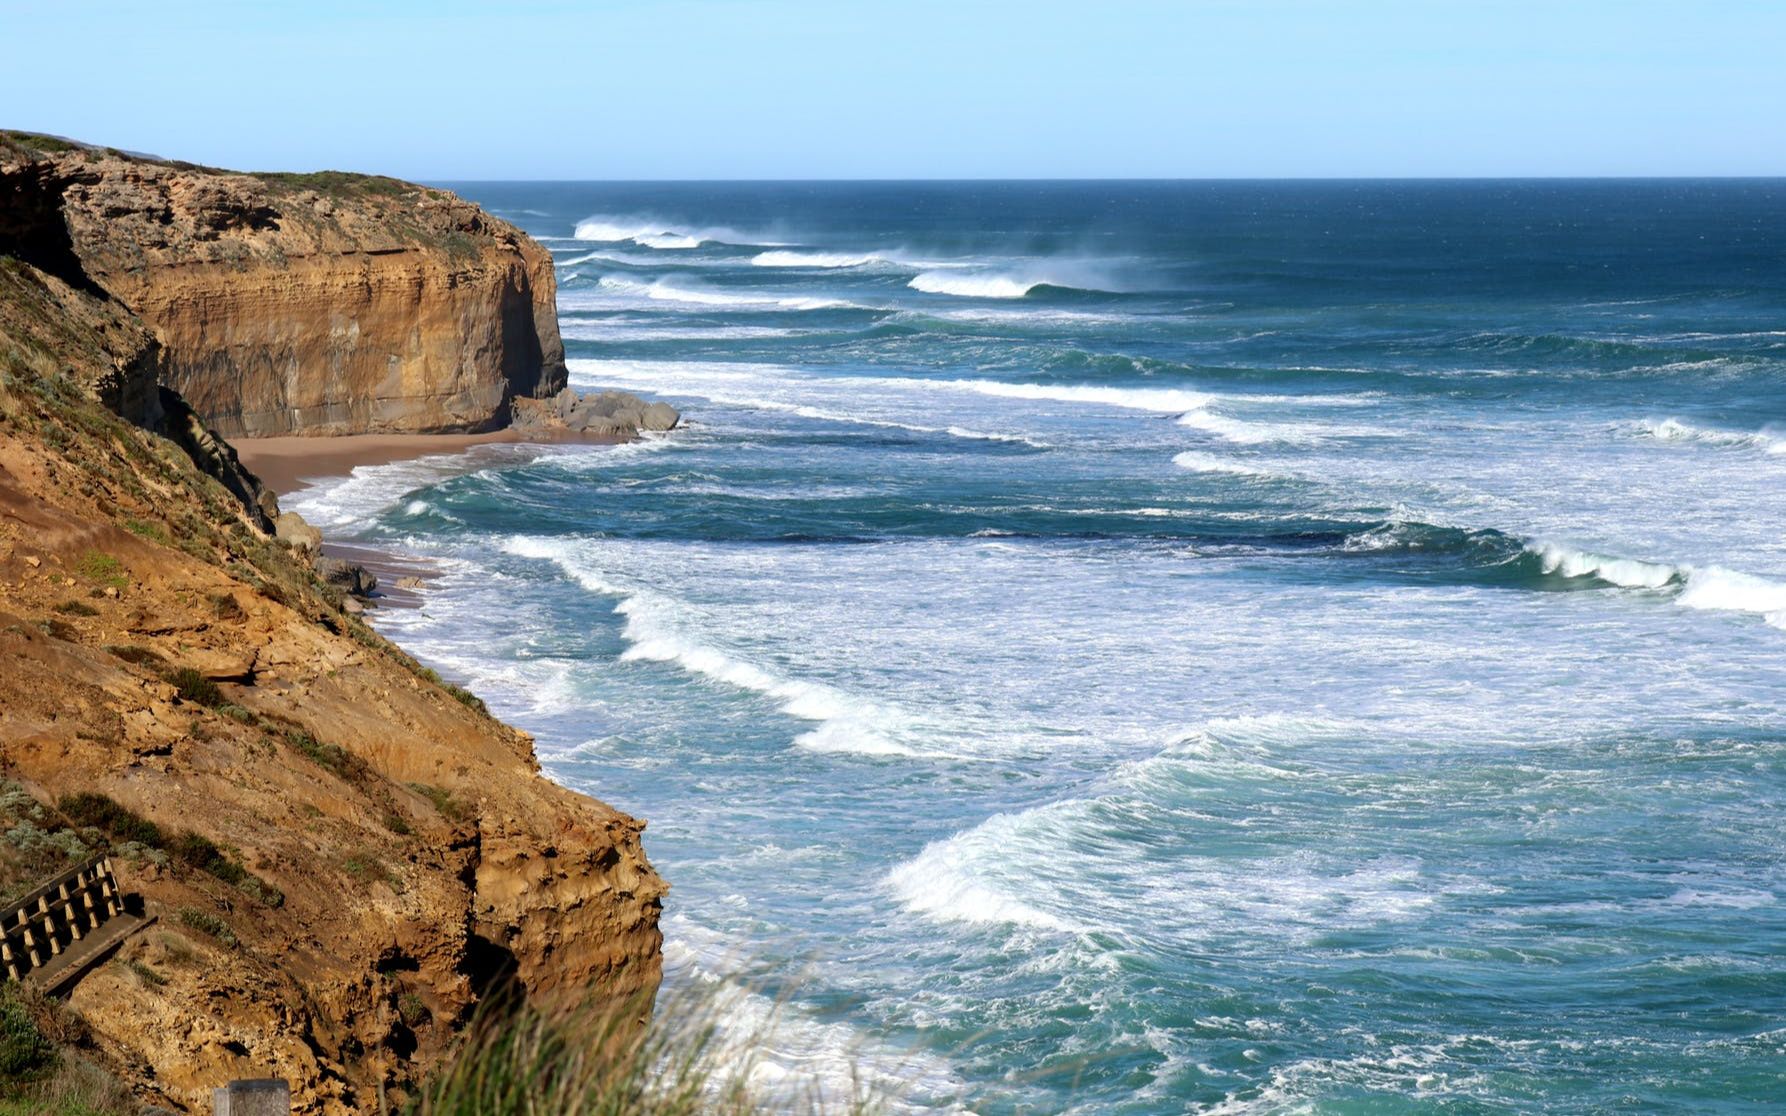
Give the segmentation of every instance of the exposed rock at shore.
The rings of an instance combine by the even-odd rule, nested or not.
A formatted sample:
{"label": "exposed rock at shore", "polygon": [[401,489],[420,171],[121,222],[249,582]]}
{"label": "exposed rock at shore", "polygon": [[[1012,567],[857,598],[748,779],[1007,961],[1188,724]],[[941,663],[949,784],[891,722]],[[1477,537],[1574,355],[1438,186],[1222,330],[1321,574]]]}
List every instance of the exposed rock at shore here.
{"label": "exposed rock at shore", "polygon": [[631,437],[640,432],[664,432],[674,429],[682,417],[673,407],[661,402],[648,402],[632,394],[620,391],[580,394],[568,387],[547,399],[517,399],[514,404],[513,427],[523,431],[543,431],[558,430],[602,436]]}
{"label": "exposed rock at shore", "polygon": [[[556,318],[554,272],[549,254],[521,231],[448,192],[379,177],[329,172],[310,174],[243,174],[150,159],[14,133],[0,133],[0,243],[15,243],[7,252],[55,275],[76,259],[91,283],[110,293],[147,323],[164,346],[162,381],[180,393],[207,425],[226,436],[244,434],[483,431],[506,423],[512,400],[550,396],[564,386],[565,367]],[[43,243],[6,232],[12,222],[32,230],[61,229]]]}
{"label": "exposed rock at shore", "polygon": [[[43,177],[84,184],[135,222],[146,179],[166,190],[169,228],[202,244],[244,243],[238,274],[251,292],[277,273],[249,237],[284,219],[286,201],[165,165],[62,152],[49,162],[0,155],[0,774],[79,840],[111,851],[124,883],[160,911],[161,922],[83,980],[70,997],[109,1065],[146,1100],[186,1113],[209,1112],[209,1088],[229,1078],[275,1074],[292,1080],[296,1111],[334,1115],[377,1112],[381,1089],[399,1111],[405,1086],[427,1072],[492,981],[511,973],[530,994],[630,998],[655,987],[662,966],[657,922],[665,886],[643,856],[639,821],[539,777],[529,737],[492,719],[473,695],[445,684],[358,620],[339,589],[316,578],[302,520],[281,522],[223,440],[155,382],[167,357],[148,328],[81,268]],[[222,256],[189,264],[198,282],[164,287],[228,316],[241,307]],[[117,829],[62,812],[77,794],[99,795],[154,827]],[[333,279],[308,287],[308,313],[323,314]],[[169,855],[173,848],[212,848],[215,858]],[[428,264],[417,258],[416,290],[429,291]],[[178,313],[163,337],[198,327]],[[306,281],[328,271],[316,257],[301,270]],[[152,238],[142,264],[157,268]]]}

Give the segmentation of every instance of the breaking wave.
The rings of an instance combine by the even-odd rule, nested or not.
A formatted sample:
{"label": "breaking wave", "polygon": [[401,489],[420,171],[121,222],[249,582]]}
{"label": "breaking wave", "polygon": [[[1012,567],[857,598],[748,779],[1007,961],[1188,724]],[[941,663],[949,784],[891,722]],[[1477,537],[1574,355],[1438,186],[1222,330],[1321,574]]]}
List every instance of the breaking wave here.
{"label": "breaking wave", "polygon": [[683,228],[651,216],[593,216],[577,223],[574,232],[574,240],[610,243],[630,242],[640,246],[660,250],[689,250],[710,243],[722,243],[771,246],[775,241],[754,237],[726,227]]}
{"label": "breaking wave", "polygon": [[1723,447],[1758,449],[1770,454],[1786,455],[1786,437],[1763,432],[1745,432],[1696,426],[1673,418],[1660,420],[1647,420],[1636,424],[1634,430],[1639,435],[1667,442],[1690,442]]}
{"label": "breaking wave", "polygon": [[720,290],[677,283],[665,278],[648,283],[616,276],[603,276],[597,285],[606,290],[659,301],[681,302],[695,305],[746,308],[751,307],[792,310],[812,310],[850,308],[854,304],[838,299],[807,296],[779,296]]}
{"label": "breaking wave", "polygon": [[950,270],[925,270],[907,282],[909,287],[922,292],[968,298],[1013,299],[1023,298],[1040,288],[1052,288],[1083,291],[1108,292],[1108,287],[1099,285],[1099,281],[1088,277],[1056,272],[981,272]]}
{"label": "breaking wave", "polygon": [[795,737],[794,744],[810,750],[880,756],[943,755],[918,748],[910,738],[922,727],[907,713],[824,684],[786,677],[697,638],[693,633],[711,627],[699,609],[670,596],[615,580],[582,557],[577,544],[546,538],[518,536],[507,539],[501,549],[512,555],[551,561],[590,593],[620,598],[613,611],[624,618],[622,636],[629,644],[620,661],[649,661],[671,663],[695,675],[771,698],[791,717],[816,723],[815,727]]}

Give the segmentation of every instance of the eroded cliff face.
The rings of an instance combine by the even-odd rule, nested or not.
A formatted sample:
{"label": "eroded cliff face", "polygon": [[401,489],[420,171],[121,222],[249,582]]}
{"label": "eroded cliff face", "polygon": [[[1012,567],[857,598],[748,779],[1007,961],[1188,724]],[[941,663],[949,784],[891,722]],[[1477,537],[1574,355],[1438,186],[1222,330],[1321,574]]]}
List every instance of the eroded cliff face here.
{"label": "eroded cliff face", "polygon": [[[143,1097],[189,1112],[209,1111],[209,1088],[231,1078],[273,1074],[291,1079],[299,1112],[376,1112],[380,1090],[399,1108],[404,1086],[425,1074],[489,984],[510,971],[530,993],[631,1001],[659,981],[661,881],[642,854],[641,822],[539,777],[528,736],[503,725],[365,626],[295,553],[261,533],[251,509],[173,443],[117,416],[148,422],[165,355],[148,328],[58,253],[54,230],[0,225],[0,776],[24,790],[67,832],[111,853],[126,887],[143,895],[161,920],[79,984],[71,997],[107,1059]],[[99,795],[160,828],[161,842],[134,840],[69,812],[80,794]],[[235,869],[199,868],[179,833],[211,843]],[[256,282],[287,272],[253,266],[242,272]],[[224,289],[222,264],[195,265]],[[178,176],[149,175],[173,191]]]}
{"label": "eroded cliff face", "polygon": [[565,365],[556,319],[554,274],[549,254],[518,230],[450,193],[385,178],[327,172],[304,175],[232,173],[81,147],[47,151],[17,141],[0,144],[0,176],[28,173],[47,184],[86,275],[144,320],[164,346],[164,382],[180,393],[212,429],[230,435],[477,431],[505,425],[513,399],[549,397],[565,386]]}

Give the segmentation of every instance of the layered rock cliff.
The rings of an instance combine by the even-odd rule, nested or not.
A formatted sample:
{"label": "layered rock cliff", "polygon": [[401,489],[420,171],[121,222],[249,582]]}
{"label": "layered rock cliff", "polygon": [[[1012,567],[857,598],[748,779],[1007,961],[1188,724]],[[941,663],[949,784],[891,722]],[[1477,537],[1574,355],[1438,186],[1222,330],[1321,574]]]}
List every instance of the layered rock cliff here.
{"label": "layered rock cliff", "polygon": [[[162,290],[172,333],[278,348],[272,334],[237,336],[231,273],[268,298],[289,278],[308,315],[328,315],[325,293],[342,273],[318,256],[284,269],[258,261],[254,211],[199,201],[177,167],[67,156],[16,161],[0,177],[0,809],[13,848],[111,852],[126,887],[143,895],[161,920],[79,984],[71,997],[101,1057],[142,1097],[185,1112],[209,1111],[208,1089],[230,1077],[287,1076],[301,1112],[377,1112],[381,1096],[396,1109],[492,984],[512,975],[528,992],[633,1001],[659,980],[661,883],[642,853],[641,822],[540,778],[527,736],[492,719],[474,697],[445,684],[363,624],[297,553],[266,536],[253,493],[233,491],[228,448],[156,380],[204,375],[204,359],[176,373],[177,358],[107,285]],[[253,248],[235,273],[219,255],[154,276],[90,272],[74,212],[104,214],[111,183],[135,200],[160,190],[181,213],[229,212],[205,254],[227,239]],[[408,295],[367,249],[375,233],[357,225],[342,265],[365,278],[341,295],[357,308],[388,296],[411,308],[454,273],[503,306],[533,290],[490,249],[459,265],[409,247]],[[449,296],[458,323],[504,315]],[[66,210],[53,201],[79,186],[95,208]],[[452,391],[420,397],[448,414]],[[342,384],[359,384],[356,360],[344,359]]]}
{"label": "layered rock cliff", "polygon": [[519,230],[448,192],[381,177],[345,174],[241,174],[152,159],[16,133],[0,133],[0,176],[33,180],[68,232],[68,246],[90,280],[142,318],[164,346],[164,378],[210,427],[224,435],[479,431],[506,425],[514,399],[547,398],[565,387],[564,353],[556,322],[554,274],[549,254]]}

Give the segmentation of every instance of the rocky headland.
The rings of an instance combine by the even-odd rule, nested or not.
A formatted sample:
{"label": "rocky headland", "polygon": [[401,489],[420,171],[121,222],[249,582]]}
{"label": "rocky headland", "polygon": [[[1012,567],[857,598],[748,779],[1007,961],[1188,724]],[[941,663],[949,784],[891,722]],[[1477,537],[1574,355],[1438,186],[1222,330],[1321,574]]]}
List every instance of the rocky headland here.
{"label": "rocky headland", "polygon": [[0,839],[0,886],[10,894],[65,863],[103,851],[159,920],[75,986],[68,1006],[85,1022],[69,1040],[142,1100],[184,1112],[209,1111],[209,1088],[231,1078],[276,1075],[291,1080],[298,1111],[338,1114],[397,1108],[493,986],[512,979],[528,994],[634,1002],[659,981],[661,881],[643,855],[640,821],[541,778],[529,740],[366,626],[342,589],[318,576],[314,539],[280,519],[276,499],[236,457],[229,434],[478,431],[524,421],[618,438],[676,422],[653,404],[565,397],[549,257],[521,233],[449,194],[380,178],[233,174],[0,132]]}

